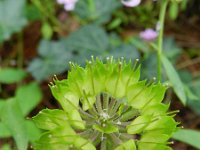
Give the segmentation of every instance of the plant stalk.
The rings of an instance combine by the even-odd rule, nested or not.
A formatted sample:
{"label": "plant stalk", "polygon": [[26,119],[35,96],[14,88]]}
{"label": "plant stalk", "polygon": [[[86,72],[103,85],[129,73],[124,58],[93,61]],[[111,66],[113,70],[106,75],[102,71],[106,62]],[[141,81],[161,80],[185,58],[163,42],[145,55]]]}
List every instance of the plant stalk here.
{"label": "plant stalk", "polygon": [[161,58],[163,46],[163,40],[164,24],[166,11],[169,0],[162,0],[160,12],[159,21],[159,27],[160,25],[158,40],[158,44],[157,59],[157,76],[158,82],[161,82],[162,78],[162,67]]}

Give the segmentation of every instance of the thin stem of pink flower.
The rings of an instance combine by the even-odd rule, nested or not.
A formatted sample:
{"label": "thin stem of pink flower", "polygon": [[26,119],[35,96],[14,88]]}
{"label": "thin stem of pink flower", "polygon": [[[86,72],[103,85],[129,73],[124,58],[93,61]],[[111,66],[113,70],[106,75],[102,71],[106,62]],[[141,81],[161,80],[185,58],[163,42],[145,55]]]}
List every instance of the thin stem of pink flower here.
{"label": "thin stem of pink flower", "polygon": [[160,83],[162,79],[162,68],[161,59],[163,44],[163,38],[164,24],[166,11],[169,0],[162,0],[161,6],[159,19],[160,29],[158,39],[158,44],[157,59],[157,78]]}

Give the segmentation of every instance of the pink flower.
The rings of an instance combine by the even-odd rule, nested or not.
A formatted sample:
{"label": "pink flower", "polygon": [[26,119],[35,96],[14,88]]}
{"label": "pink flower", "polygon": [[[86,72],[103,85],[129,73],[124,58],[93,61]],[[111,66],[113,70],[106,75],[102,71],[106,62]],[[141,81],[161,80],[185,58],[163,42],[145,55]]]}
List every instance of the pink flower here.
{"label": "pink flower", "polygon": [[75,4],[77,3],[68,3],[70,4],[65,4],[64,7],[65,10],[70,11],[71,11],[75,9]]}
{"label": "pink flower", "polygon": [[152,29],[149,28],[141,32],[140,33],[140,38],[141,38],[146,41],[152,41],[156,39],[158,35],[157,31],[156,31]]}
{"label": "pink flower", "polygon": [[139,5],[141,1],[142,0],[121,0],[122,4],[128,7],[134,7]]}
{"label": "pink flower", "polygon": [[59,4],[63,4],[64,5],[64,9],[68,11],[70,11],[74,10],[76,3],[78,0],[57,0],[58,5]]}

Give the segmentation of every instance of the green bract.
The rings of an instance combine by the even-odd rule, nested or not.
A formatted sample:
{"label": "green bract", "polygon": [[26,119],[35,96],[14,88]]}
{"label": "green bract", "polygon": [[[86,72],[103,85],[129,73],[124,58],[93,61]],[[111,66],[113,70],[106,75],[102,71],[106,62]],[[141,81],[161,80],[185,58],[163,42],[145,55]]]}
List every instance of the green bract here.
{"label": "green bract", "polygon": [[60,81],[56,78],[50,87],[54,96],[62,106],[63,110],[54,109],[56,110],[44,109],[36,116],[33,119],[38,127],[42,129],[47,130],[36,143],[33,147],[37,150],[52,150],[63,149],[94,150],[92,149],[113,150],[167,150],[172,148],[166,146],[169,144],[168,140],[176,129],[177,124],[173,117],[174,114],[167,112],[169,105],[162,103],[165,93],[166,87],[160,83],[149,82],[145,81],[139,81],[140,75],[140,67],[136,62],[133,67],[131,62],[128,63],[122,59],[117,61],[107,57],[107,62],[105,63],[98,59],[94,60],[92,57],[92,61],[88,61],[85,69],[79,66],[71,63],[71,71],[68,75],[68,79]]}

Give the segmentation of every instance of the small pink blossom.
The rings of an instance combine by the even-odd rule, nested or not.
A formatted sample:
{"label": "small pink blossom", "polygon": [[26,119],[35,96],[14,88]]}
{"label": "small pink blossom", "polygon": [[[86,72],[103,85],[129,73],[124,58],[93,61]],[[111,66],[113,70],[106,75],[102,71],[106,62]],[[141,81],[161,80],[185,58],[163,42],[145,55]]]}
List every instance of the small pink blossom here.
{"label": "small pink blossom", "polygon": [[58,5],[59,4],[63,4],[64,5],[64,9],[68,11],[70,11],[74,10],[76,4],[78,0],[57,0]]}
{"label": "small pink blossom", "polygon": [[134,7],[139,5],[141,1],[142,0],[121,0],[122,4],[128,7]]}
{"label": "small pink blossom", "polygon": [[141,38],[146,41],[152,41],[156,39],[158,35],[157,31],[156,31],[152,29],[149,28],[141,32],[140,33],[140,38]]}
{"label": "small pink blossom", "polygon": [[74,10],[75,8],[75,3],[68,3],[70,4],[65,4],[64,7],[65,10],[70,11]]}

